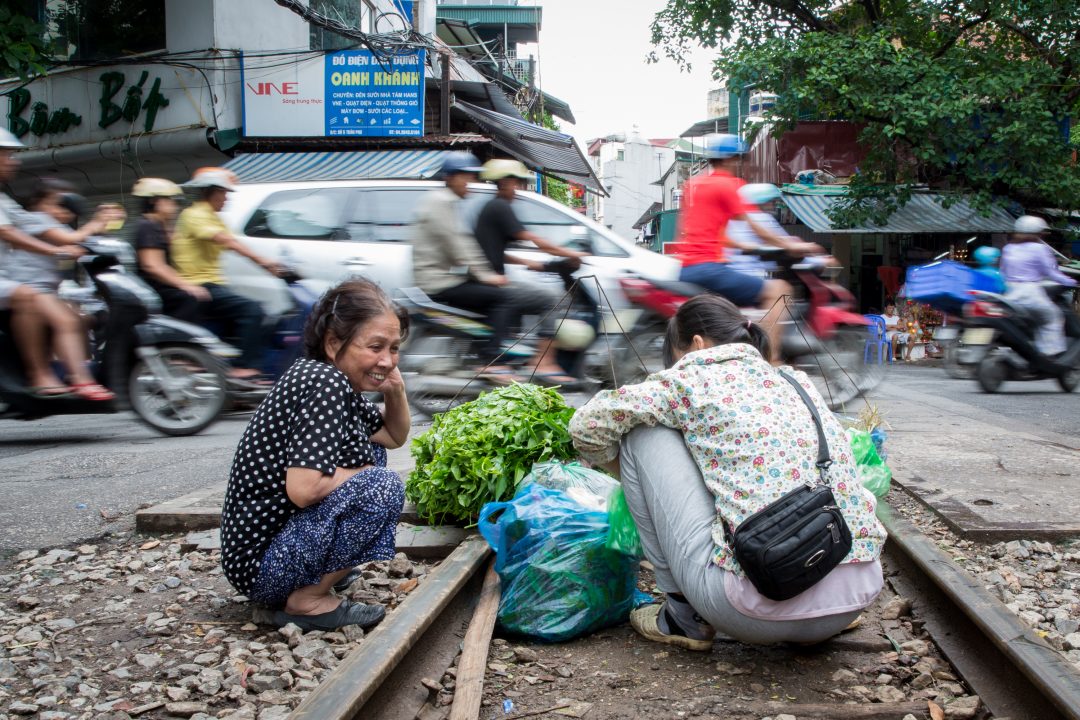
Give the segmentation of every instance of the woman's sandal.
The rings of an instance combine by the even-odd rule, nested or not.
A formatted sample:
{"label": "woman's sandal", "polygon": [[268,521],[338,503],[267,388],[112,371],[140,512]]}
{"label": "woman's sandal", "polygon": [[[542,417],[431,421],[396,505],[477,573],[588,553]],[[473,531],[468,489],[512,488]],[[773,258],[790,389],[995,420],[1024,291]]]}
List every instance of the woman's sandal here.
{"label": "woman's sandal", "polygon": [[385,615],[385,608],[379,604],[371,605],[352,602],[344,598],[338,607],[332,611],[315,615],[296,615],[279,610],[274,613],[274,622],[279,628],[291,623],[296,625],[305,632],[316,630],[329,632],[348,625],[357,625],[364,629],[374,625],[381,621]]}
{"label": "woman's sandal", "polygon": [[689,650],[703,652],[711,651],[713,644],[713,639],[695,639],[682,635],[667,634],[661,631],[657,621],[659,614],[665,606],[661,603],[644,606],[633,610],[630,615],[630,621],[633,629],[645,638],[652,641],[676,646]]}
{"label": "woman's sandal", "polygon": [[354,569],[347,574],[347,575],[332,586],[332,589],[339,594],[346,592],[353,583],[360,578],[362,574],[359,569]]}
{"label": "woman's sandal", "polygon": [[100,384],[94,383],[77,383],[71,385],[72,390],[80,399],[97,402],[106,402],[115,399],[115,394]]}

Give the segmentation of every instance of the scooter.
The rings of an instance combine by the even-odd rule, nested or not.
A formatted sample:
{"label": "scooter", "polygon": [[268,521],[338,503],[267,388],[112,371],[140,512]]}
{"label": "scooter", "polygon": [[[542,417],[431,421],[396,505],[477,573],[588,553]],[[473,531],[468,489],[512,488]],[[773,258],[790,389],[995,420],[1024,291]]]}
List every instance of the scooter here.
{"label": "scooter", "polygon": [[1048,356],[1039,352],[1035,344],[1036,324],[1028,312],[1008,301],[1004,296],[987,292],[973,291],[973,301],[964,306],[965,330],[962,338],[965,346],[980,349],[979,359],[975,368],[975,377],[983,392],[996,393],[1006,380],[1023,381],[1055,379],[1064,392],[1073,392],[1080,383],[1080,321],[1070,301],[1072,288],[1056,284],[1045,284],[1046,293],[1064,312],[1067,349],[1061,356]]}
{"label": "scooter", "polygon": [[160,315],[160,299],[144,281],[126,271],[122,258],[132,253],[130,246],[115,239],[93,238],[82,244],[89,252],[77,260],[77,272],[86,278],[83,285],[63,289],[61,296],[78,307],[83,317],[91,321],[90,350],[91,368],[96,380],[117,394],[111,402],[91,401],[68,395],[45,397],[29,393],[21,360],[10,330],[10,313],[0,313],[0,418],[35,419],[56,415],[113,413],[131,408],[144,423],[165,435],[182,436],[200,432],[218,418],[226,400],[224,361],[236,352],[201,327]]}
{"label": "scooter", "polygon": [[[286,284],[292,307],[270,321],[269,338],[261,369],[267,377],[277,380],[303,353],[303,337],[304,327],[313,308],[320,296],[303,284],[303,277],[292,267],[287,265],[279,277]],[[256,407],[269,392],[271,386],[229,377],[228,382],[229,400],[233,407],[246,408]]]}
{"label": "scooter", "polygon": [[[884,374],[884,365],[863,362],[868,321],[854,310],[854,298],[848,290],[828,279],[829,267],[823,258],[799,258],[789,256],[778,248],[760,248],[747,252],[777,263],[776,276],[785,279],[795,288],[796,297],[788,303],[783,325],[781,355],[785,362],[815,378],[830,408],[838,409],[877,386]],[[662,348],[668,321],[688,299],[711,291],[691,283],[650,280],[629,275],[620,280],[624,293],[632,302],[645,310],[631,332],[632,342],[618,352],[615,364],[618,383],[640,382],[648,374],[664,368]],[[764,317],[764,311],[748,309],[743,312],[749,319]]]}
{"label": "scooter", "polygon": [[[400,355],[399,369],[406,377],[410,402],[414,410],[429,417],[462,402],[473,399],[492,386],[467,368],[479,365],[478,349],[493,333],[484,316],[436,302],[417,287],[399,289],[396,299],[410,314],[411,327],[409,338]],[[560,323],[570,322],[581,337],[575,345],[565,345],[559,349],[558,359],[561,366],[580,380],[573,389],[602,384],[607,363],[604,349],[607,339],[595,336],[600,320],[601,303],[590,292],[592,283],[576,278],[566,262],[557,260],[547,264],[545,270],[559,275],[569,294],[569,307],[562,305],[553,310]],[[526,339],[520,339],[500,357],[500,364],[518,367],[535,354],[535,347]]]}

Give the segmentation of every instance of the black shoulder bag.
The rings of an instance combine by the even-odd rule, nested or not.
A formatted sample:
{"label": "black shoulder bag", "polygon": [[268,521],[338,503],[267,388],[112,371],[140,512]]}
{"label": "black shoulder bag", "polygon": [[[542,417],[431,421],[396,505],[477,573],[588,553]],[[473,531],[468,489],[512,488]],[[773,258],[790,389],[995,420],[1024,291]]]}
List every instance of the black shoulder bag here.
{"label": "black shoulder bag", "polygon": [[777,601],[785,600],[800,594],[821,580],[848,555],[852,545],[851,534],[826,480],[826,472],[832,463],[824,430],[816,407],[802,386],[793,378],[781,372],[782,376],[794,387],[811,412],[818,434],[819,449],[816,464],[819,474],[817,482],[809,481],[744,520],[732,532],[725,522],[726,533],[738,562],[757,590],[767,598]]}

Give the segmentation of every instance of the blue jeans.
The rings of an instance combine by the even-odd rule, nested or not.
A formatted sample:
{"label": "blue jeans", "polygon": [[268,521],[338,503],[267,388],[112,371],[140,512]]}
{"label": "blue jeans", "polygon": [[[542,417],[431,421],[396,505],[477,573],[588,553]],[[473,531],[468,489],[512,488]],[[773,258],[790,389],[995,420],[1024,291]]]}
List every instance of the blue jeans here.
{"label": "blue jeans", "polygon": [[738,272],[727,263],[702,263],[683,267],[680,276],[680,281],[692,283],[702,286],[726,298],[739,307],[756,306],[765,282],[763,278]]}

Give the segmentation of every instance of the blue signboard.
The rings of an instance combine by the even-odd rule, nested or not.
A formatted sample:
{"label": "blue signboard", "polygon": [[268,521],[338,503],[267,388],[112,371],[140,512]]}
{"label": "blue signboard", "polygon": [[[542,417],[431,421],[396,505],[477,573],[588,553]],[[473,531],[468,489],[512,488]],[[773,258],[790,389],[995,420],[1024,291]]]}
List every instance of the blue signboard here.
{"label": "blue signboard", "polygon": [[424,54],[422,50],[412,54],[387,58],[380,60],[367,50],[347,50],[325,55],[325,136],[422,136],[424,132],[424,83],[425,77]]}

